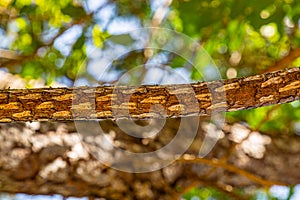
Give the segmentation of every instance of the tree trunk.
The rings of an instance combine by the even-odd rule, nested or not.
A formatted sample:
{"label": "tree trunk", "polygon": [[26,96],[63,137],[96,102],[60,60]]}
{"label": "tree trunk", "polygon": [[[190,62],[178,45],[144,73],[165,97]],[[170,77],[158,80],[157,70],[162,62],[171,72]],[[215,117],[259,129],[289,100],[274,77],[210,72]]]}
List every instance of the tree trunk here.
{"label": "tree trunk", "polygon": [[126,86],[101,86],[96,88],[82,87],[70,89],[66,88],[18,89],[8,89],[0,91],[0,122],[25,121],[43,121],[51,119],[58,120],[66,120],[103,119],[110,118],[114,119],[123,118],[143,119],[150,118],[164,118],[190,116],[203,116],[222,111],[231,111],[244,109],[255,108],[262,106],[290,102],[299,99],[300,83],[300,68],[293,68],[275,72],[242,78],[228,80],[177,85],[149,86],[132,87]]}
{"label": "tree trunk", "polygon": [[[291,185],[299,183],[300,179],[298,168],[300,164],[300,144],[299,137],[292,135],[277,136],[265,135],[251,131],[240,124],[226,125],[223,130],[224,136],[218,143],[210,154],[203,158],[197,158],[198,153],[209,123],[200,122],[200,128],[197,135],[189,149],[177,161],[162,169],[146,173],[128,173],[114,169],[112,162],[110,166],[105,165],[99,160],[95,158],[88,148],[94,141],[98,141],[98,135],[78,134],[73,123],[54,123],[36,122],[34,123],[13,123],[0,125],[0,191],[12,193],[45,194],[61,194],[65,196],[79,196],[102,197],[108,199],[176,199],[191,186],[211,186],[224,189],[224,191],[234,196],[234,191],[229,188],[244,187],[266,187],[276,184],[282,184]],[[163,129],[156,135],[146,141],[124,134],[113,121],[107,120],[99,122],[104,131],[104,135],[112,138],[114,144],[118,144],[128,151],[137,152],[153,151],[160,148],[170,142],[176,134],[177,130],[176,124],[180,123],[180,119],[168,119]],[[235,136],[242,131],[249,134],[242,140]],[[90,122],[81,122],[89,132]],[[95,145],[100,152],[103,145],[101,141]],[[255,145],[251,144],[251,136],[258,138]],[[190,128],[190,123],[182,124],[187,132]],[[189,117],[189,122],[197,121],[196,117]],[[121,161],[115,156],[115,162]],[[107,156],[116,155],[112,153]]]}

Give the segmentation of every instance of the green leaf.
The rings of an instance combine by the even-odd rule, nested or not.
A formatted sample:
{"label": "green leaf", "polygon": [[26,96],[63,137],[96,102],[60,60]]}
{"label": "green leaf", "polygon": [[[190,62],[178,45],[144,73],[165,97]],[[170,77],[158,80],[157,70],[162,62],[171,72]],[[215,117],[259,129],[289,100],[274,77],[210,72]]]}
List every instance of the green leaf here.
{"label": "green leaf", "polygon": [[85,42],[85,37],[84,32],[77,40],[74,44],[73,47],[75,49],[81,49]]}
{"label": "green leaf", "polygon": [[125,46],[130,46],[134,41],[130,35],[128,34],[122,34],[118,35],[114,35],[109,38],[109,40],[113,42],[114,43],[119,44]]}
{"label": "green leaf", "polygon": [[69,5],[62,9],[63,14],[64,14],[68,15],[74,19],[79,20],[77,19],[81,19],[84,15],[85,17],[86,13],[84,9],[82,8],[84,7],[76,6],[69,4]]}
{"label": "green leaf", "polygon": [[184,67],[185,65],[188,61],[181,57],[182,56],[175,55],[175,57],[170,61],[169,65],[173,68],[175,68]]}
{"label": "green leaf", "polygon": [[23,67],[21,73],[22,76],[25,77],[30,77],[35,79],[39,78],[44,71],[42,67],[38,61],[33,61],[26,63]]}
{"label": "green leaf", "polygon": [[20,30],[24,30],[27,26],[27,23],[25,19],[21,17],[17,18],[16,21],[17,25]]}
{"label": "green leaf", "polygon": [[92,30],[92,35],[93,43],[96,47],[101,48],[103,45],[103,43],[106,38],[105,34],[102,31],[101,27],[97,24],[95,25],[94,26]]}

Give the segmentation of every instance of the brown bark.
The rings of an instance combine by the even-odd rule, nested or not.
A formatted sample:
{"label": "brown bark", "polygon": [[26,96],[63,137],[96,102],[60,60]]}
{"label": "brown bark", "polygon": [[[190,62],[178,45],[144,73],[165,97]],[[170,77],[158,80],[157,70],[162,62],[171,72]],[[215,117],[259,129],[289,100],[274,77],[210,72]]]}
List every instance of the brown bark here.
{"label": "brown bark", "polygon": [[264,70],[264,72],[269,72],[278,70],[292,66],[293,61],[295,61],[298,57],[299,59],[300,53],[300,47],[293,49],[292,48],[288,54],[276,62],[271,66]]}
{"label": "brown bark", "polygon": [[22,56],[19,55],[12,51],[8,50],[0,49],[0,66],[5,66],[9,63],[17,62],[21,60]]}
{"label": "brown bark", "polygon": [[[226,125],[223,130],[225,135],[209,155],[203,159],[196,158],[205,133],[204,129],[200,128],[197,136],[188,151],[176,162],[162,169],[147,173],[128,173],[119,171],[105,165],[94,157],[86,148],[81,149],[77,147],[85,144],[84,148],[92,144],[88,141],[97,141],[96,135],[92,140],[86,136],[77,134],[73,123],[49,123],[39,122],[35,124],[22,124],[18,123],[0,124],[0,191],[12,193],[45,194],[61,194],[65,196],[91,196],[109,199],[176,199],[188,188],[192,186],[211,186],[223,188],[255,187],[267,187],[274,184],[281,184],[292,185],[300,182],[300,176],[298,172],[300,151],[300,142],[298,137],[294,135],[274,136],[261,136],[269,139],[269,143],[262,145],[266,150],[260,151],[255,151],[258,146],[257,142],[253,152],[242,145],[242,141],[232,142],[235,140],[232,134],[238,129],[249,130],[249,136],[259,134],[248,129],[240,124]],[[146,143],[139,139],[124,134],[113,121],[101,121],[100,125],[105,128],[105,133],[108,137],[115,132],[114,141],[120,143],[125,150],[136,152],[154,151],[169,142],[174,136],[177,130],[175,124],[181,123],[179,119],[168,119],[164,128]],[[82,122],[85,127],[89,131],[89,122]],[[188,132],[191,123],[183,124]],[[196,121],[195,117],[189,117],[190,122]],[[233,151],[232,144],[238,144]],[[101,151],[101,142],[97,146]],[[201,122],[200,127],[205,127]],[[233,193],[229,189],[227,193]],[[115,158],[115,162],[120,161]]]}
{"label": "brown bark", "polygon": [[8,89],[0,91],[0,122],[48,120],[97,119],[110,118],[114,119],[123,118],[134,118],[136,119],[193,116],[198,116],[209,115],[215,112],[224,111],[231,111],[244,109],[255,108],[262,106],[290,102],[299,99],[300,89],[300,68],[292,68],[271,73],[228,80],[176,85],[147,85],[138,87],[128,86],[102,86],[95,88],[86,87],[72,88],[53,88],[31,89]]}

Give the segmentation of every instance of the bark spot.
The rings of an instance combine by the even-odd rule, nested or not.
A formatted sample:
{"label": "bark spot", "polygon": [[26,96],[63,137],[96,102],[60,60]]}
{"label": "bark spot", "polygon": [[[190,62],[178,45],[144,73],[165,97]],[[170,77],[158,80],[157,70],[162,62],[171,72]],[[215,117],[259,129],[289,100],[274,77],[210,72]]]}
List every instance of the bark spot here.
{"label": "bark spot", "polygon": [[18,118],[24,118],[32,116],[31,111],[26,111],[22,112],[13,114],[13,117]]}
{"label": "bark spot", "polygon": [[192,84],[193,87],[195,88],[199,87],[197,88],[201,87],[200,88],[208,85],[207,84],[206,82],[201,82],[203,83]]}
{"label": "bark spot", "polygon": [[266,103],[273,100],[274,99],[274,95],[268,95],[270,96],[265,96],[260,98],[259,101],[262,103]]}
{"label": "bark spot", "polygon": [[182,88],[176,88],[176,87],[173,89],[174,88],[170,89],[169,90],[169,94],[177,95],[180,94],[188,94],[186,95],[191,94],[193,93],[190,91],[193,91],[192,88],[188,87]]}
{"label": "bark spot", "polygon": [[300,81],[295,81],[291,83],[290,84],[285,86],[285,87],[279,89],[279,92],[284,92],[290,90],[296,89],[300,87]]}
{"label": "bark spot", "polygon": [[49,109],[54,108],[53,102],[44,102],[42,103],[35,108],[37,109]]}
{"label": "bark spot", "polygon": [[8,123],[12,122],[12,119],[8,118],[3,118],[5,119],[0,119],[1,124],[3,122],[4,123]]}
{"label": "bark spot", "polygon": [[36,100],[41,98],[41,94],[28,94],[26,95],[17,97],[20,99],[25,100]]}
{"label": "bark spot", "polygon": [[142,100],[141,103],[145,103],[158,104],[167,102],[165,100],[165,96],[157,96],[155,97],[149,97],[145,99]]}
{"label": "bark spot", "polygon": [[116,96],[116,94],[108,94],[104,96],[100,96],[96,98],[96,101],[106,101],[115,100]]}
{"label": "bark spot", "polygon": [[67,118],[71,117],[71,113],[68,111],[60,111],[53,113],[53,117],[56,118]]}
{"label": "bark spot", "polygon": [[168,108],[168,110],[172,111],[173,112],[183,112],[185,110],[186,106],[182,104],[175,104],[177,105],[173,105]]}
{"label": "bark spot", "polygon": [[[110,111],[101,111],[103,112],[98,112],[96,113],[96,117],[101,117],[99,118],[104,117],[111,117],[112,116],[112,112]],[[94,117],[93,114],[92,117]]]}
{"label": "bark spot", "polygon": [[196,98],[201,101],[211,101],[211,94],[209,93],[202,93],[204,94],[200,94],[196,95]]}
{"label": "bark spot", "polygon": [[52,99],[59,101],[61,101],[72,100],[74,96],[74,94],[65,94],[63,95],[57,96],[53,96]]}
{"label": "bark spot", "polygon": [[0,104],[0,109],[6,110],[10,110],[19,109],[19,104],[16,102],[11,102],[13,103],[5,104]]}
{"label": "bark spot", "polygon": [[125,94],[133,94],[137,92],[142,93],[146,93],[147,91],[147,89],[143,87],[139,88],[134,88],[127,90],[123,90],[122,93]]}
{"label": "bark spot", "polygon": [[229,90],[235,89],[239,89],[240,87],[238,83],[230,83],[232,84],[227,84],[222,86],[215,89],[216,92],[223,92]]}
{"label": "bark spot", "polygon": [[249,81],[252,81],[259,80],[263,77],[260,75],[254,75],[256,76],[252,76],[244,78],[243,81],[247,81],[245,82]]}
{"label": "bark spot", "polygon": [[134,102],[124,102],[126,103],[122,103],[121,106],[122,107],[126,107],[128,109],[136,109],[136,103]]}
{"label": "bark spot", "polygon": [[270,85],[277,84],[281,83],[283,81],[281,77],[273,77],[275,78],[270,78],[270,79],[262,83],[261,86],[262,88],[266,87]]}

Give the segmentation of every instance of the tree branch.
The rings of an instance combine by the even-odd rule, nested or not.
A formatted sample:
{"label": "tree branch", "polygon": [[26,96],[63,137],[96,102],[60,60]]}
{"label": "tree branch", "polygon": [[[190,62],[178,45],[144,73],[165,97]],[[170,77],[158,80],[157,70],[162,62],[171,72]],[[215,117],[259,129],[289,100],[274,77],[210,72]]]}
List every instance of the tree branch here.
{"label": "tree branch", "polygon": [[216,159],[211,159],[213,160],[202,158],[197,158],[192,156],[192,159],[187,159],[183,156],[182,158],[178,159],[179,162],[190,163],[200,163],[208,165],[215,167],[219,167],[229,171],[240,175],[243,176],[256,183],[266,187],[270,187],[274,185],[285,185],[284,183],[275,181],[271,181],[265,180],[253,174],[246,171],[235,166],[222,161],[220,161]]}
{"label": "tree branch", "polygon": [[[162,85],[146,85],[138,87],[130,86],[110,86],[65,88],[14,89],[0,90],[0,122],[25,121],[65,120],[98,119],[112,118],[110,119],[127,118],[141,119],[152,118],[163,118],[193,116],[206,116],[216,112],[231,111],[253,108],[269,105],[291,102],[300,98],[300,68],[292,68],[275,72],[240,78],[220,81],[204,82],[188,84]],[[160,103],[160,107],[154,106]]]}
{"label": "tree branch", "polygon": [[292,62],[296,60],[299,56],[300,58],[300,47],[293,49],[289,52],[289,54],[284,57],[276,62],[271,66],[269,67],[265,70],[262,72],[268,72],[278,70],[289,67],[291,67]]}

